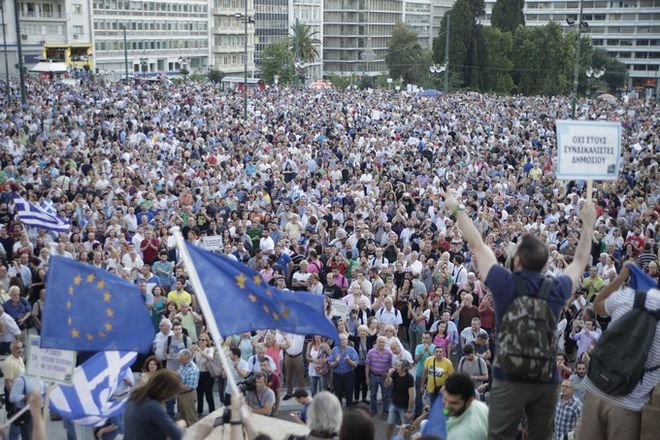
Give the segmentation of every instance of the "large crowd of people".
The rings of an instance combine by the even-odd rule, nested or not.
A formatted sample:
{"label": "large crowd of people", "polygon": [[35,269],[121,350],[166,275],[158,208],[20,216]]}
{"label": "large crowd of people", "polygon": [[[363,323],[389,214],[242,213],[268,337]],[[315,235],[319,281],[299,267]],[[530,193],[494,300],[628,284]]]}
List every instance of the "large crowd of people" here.
{"label": "large crowd of people", "polygon": [[[558,304],[556,379],[545,390],[561,397],[549,421],[556,440],[575,430],[580,418],[586,365],[607,321],[591,307],[601,290],[614,280],[627,262],[635,263],[658,281],[659,198],[658,183],[659,115],[653,106],[580,100],[577,111],[588,120],[619,121],[622,127],[622,166],[619,180],[595,183],[590,208],[584,181],[557,181],[555,120],[570,118],[570,100],[562,97],[508,97],[456,92],[431,99],[392,90],[300,90],[271,88],[250,94],[247,120],[242,119],[242,95],[205,83],[127,85],[85,81],[78,86],[30,82],[29,106],[5,105],[0,112],[0,296],[0,350],[7,354],[18,336],[40,329],[49,259],[55,255],[79,260],[122,276],[139,286],[157,332],[151,357],[139,358],[142,389],[127,408],[163,413],[150,402],[166,401],[166,413],[192,424],[219,400],[229,405],[231,393],[225,377],[232,375],[245,389],[246,401],[255,413],[277,416],[281,401],[294,398],[307,407],[322,391],[331,390],[342,404],[385,418],[393,435],[396,427],[417,427],[450,378],[452,385],[444,393],[452,430],[486,437],[498,324],[502,318],[503,273],[489,279],[483,262],[524,270],[527,259],[514,259],[522,237],[533,236],[548,249],[548,258],[537,271],[554,277],[563,304]],[[283,289],[309,291],[326,296],[327,314],[339,330],[339,345],[316,335],[292,335],[269,329],[228,337],[223,346],[212,342],[169,229],[178,225],[186,240],[240,262],[259,272],[265,281]],[[14,210],[14,194],[72,222],[70,234],[23,227]],[[180,384],[161,390],[149,385],[150,376],[165,378],[160,368],[178,373]],[[6,395],[13,394],[8,386],[25,371],[16,354],[5,376]],[[516,429],[526,430],[531,416],[497,408],[498,419],[515,417]],[[226,350],[233,371],[218,369],[216,350]],[[121,428],[110,432],[142,433],[154,427]],[[469,416],[472,432],[460,427],[462,414]],[[465,395],[465,383],[473,383],[474,398]],[[175,424],[162,431],[174,439]],[[466,233],[467,221],[473,225],[475,236]],[[493,400],[502,403],[502,387]]]}

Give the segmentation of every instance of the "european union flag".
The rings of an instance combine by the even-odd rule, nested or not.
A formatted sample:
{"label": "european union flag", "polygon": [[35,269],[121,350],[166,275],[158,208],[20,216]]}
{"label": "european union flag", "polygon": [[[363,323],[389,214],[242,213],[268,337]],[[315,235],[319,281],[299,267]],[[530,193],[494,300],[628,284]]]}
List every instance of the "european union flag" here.
{"label": "european union flag", "polygon": [[338,341],[338,333],[334,325],[324,314],[324,296],[305,292],[284,292],[269,286],[258,273],[245,266],[222,255],[210,253],[186,242],[187,249],[197,272],[221,334],[227,336],[260,329],[276,329],[297,334],[316,334],[332,338]]}
{"label": "european union flag", "polygon": [[104,270],[63,257],[53,256],[51,262],[46,284],[46,295],[40,347],[45,348],[54,348],[81,351],[96,351],[125,350],[145,353],[149,351],[155,334],[152,322],[139,289],[131,283]]}
{"label": "european union flag", "polygon": [[435,436],[443,440],[447,438],[446,428],[447,422],[442,394],[440,394],[436,399],[431,409],[422,433],[424,435]]}

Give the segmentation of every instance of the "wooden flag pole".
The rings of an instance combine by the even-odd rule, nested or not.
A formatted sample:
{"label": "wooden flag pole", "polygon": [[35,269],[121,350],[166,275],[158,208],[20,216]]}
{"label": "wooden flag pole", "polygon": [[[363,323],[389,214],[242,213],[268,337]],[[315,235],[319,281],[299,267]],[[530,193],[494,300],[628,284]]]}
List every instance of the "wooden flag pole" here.
{"label": "wooden flag pole", "polygon": [[587,180],[587,188],[586,201],[591,203],[592,199],[593,185],[593,181],[590,179],[591,180]]}

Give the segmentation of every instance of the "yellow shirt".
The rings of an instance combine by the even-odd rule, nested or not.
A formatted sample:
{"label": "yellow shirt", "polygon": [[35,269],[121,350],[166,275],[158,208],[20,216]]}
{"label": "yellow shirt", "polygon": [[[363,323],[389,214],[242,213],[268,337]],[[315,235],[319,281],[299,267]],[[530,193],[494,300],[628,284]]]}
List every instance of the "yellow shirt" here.
{"label": "yellow shirt", "polygon": [[19,376],[25,372],[25,366],[22,358],[17,358],[12,355],[8,356],[2,364],[2,370],[5,380],[15,381]]}
{"label": "yellow shirt", "polygon": [[191,305],[191,296],[188,292],[184,291],[179,292],[175,290],[169,292],[167,296],[167,300],[175,303],[178,309],[181,305],[181,304],[185,302]]}
{"label": "yellow shirt", "polygon": [[424,361],[424,369],[426,372],[426,388],[429,393],[439,391],[444,384],[448,376],[454,372],[454,366],[448,358],[444,358],[441,360],[437,360],[435,356],[431,356]]}

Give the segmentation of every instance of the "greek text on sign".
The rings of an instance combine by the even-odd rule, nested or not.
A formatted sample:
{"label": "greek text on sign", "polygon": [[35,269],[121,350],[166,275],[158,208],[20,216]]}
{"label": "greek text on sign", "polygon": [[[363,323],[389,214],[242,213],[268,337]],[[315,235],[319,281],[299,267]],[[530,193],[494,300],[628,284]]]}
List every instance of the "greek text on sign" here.
{"label": "greek text on sign", "polygon": [[557,166],[557,179],[603,180],[615,180],[618,176],[621,153],[621,128],[618,122],[601,122],[562,120],[557,120],[557,145],[558,149]]}
{"label": "greek text on sign", "polygon": [[40,378],[47,382],[52,382],[64,384],[71,384],[73,374],[76,364],[76,351],[53,349],[44,349],[40,348],[40,337],[31,334],[28,341],[27,360],[26,374],[30,377]]}

